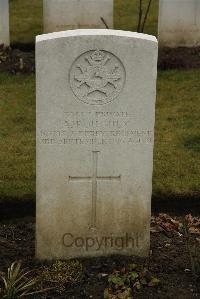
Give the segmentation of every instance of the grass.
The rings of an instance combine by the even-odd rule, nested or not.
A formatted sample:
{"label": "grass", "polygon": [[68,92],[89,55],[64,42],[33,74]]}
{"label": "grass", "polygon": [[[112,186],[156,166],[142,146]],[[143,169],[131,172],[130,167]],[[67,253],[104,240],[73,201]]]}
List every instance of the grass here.
{"label": "grass", "polygon": [[[14,44],[18,43],[33,44],[35,39],[35,35],[42,34],[43,27],[42,14],[43,16],[42,7],[42,0],[10,0],[10,20],[11,42]],[[139,0],[114,0],[114,19],[115,29],[120,29],[125,30],[136,31],[137,26],[138,14],[138,6]],[[158,4],[158,0],[152,0],[152,4],[148,19],[146,25],[145,29],[145,33],[157,35]],[[143,0],[143,12],[147,6],[148,0]]]}
{"label": "grass", "polygon": [[[138,6],[139,0],[115,0],[114,3],[115,3],[114,8],[114,23],[115,29],[127,30],[132,31],[136,31],[137,27],[138,17]],[[159,0],[152,0],[152,3],[150,11],[147,20],[146,25],[144,29],[144,33],[153,35],[157,36],[158,16],[158,8]],[[145,13],[149,0],[143,0],[143,13]]]}
{"label": "grass", "polygon": [[0,124],[0,146],[1,150],[0,161],[1,168],[0,177],[0,197],[16,197],[20,197],[35,193],[35,107],[34,76],[17,75],[15,76],[5,73],[0,73],[0,109],[1,113]]}
{"label": "grass", "polygon": [[36,35],[41,34],[42,34],[42,27],[43,29],[42,20],[42,0],[11,0],[9,1],[10,5],[10,25],[11,43],[15,44],[16,43],[25,43],[29,44],[34,43],[35,37]]}
{"label": "grass", "polygon": [[[187,195],[196,194],[200,195],[200,184],[199,180],[200,166],[200,140],[199,121],[200,109],[199,102],[200,86],[199,82],[200,70],[180,71],[160,71],[158,75],[158,95],[157,99],[155,141],[154,162],[153,193],[156,194],[162,193],[167,194],[171,193]],[[1,150],[0,161],[1,168],[0,187],[0,198],[23,198],[28,196],[32,198],[35,196],[35,85],[34,76],[30,75],[12,75],[5,73],[0,73],[0,110],[2,111],[0,121],[1,134],[0,143]]]}
{"label": "grass", "polygon": [[153,182],[154,192],[185,194],[196,194],[200,195],[200,184],[199,180],[200,166],[200,124],[199,120],[200,110],[199,102],[200,86],[199,82],[200,70],[182,71],[177,71],[164,71],[159,73],[158,86],[158,92],[156,116],[156,131],[154,165],[154,178]]}

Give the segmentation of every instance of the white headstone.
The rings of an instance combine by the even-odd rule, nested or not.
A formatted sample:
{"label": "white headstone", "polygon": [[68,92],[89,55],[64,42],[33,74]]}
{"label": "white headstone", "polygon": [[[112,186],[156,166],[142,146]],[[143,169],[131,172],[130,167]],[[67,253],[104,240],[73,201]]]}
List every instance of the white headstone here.
{"label": "white headstone", "polygon": [[159,17],[159,47],[191,47],[200,46],[200,0],[160,0]]}
{"label": "white headstone", "polygon": [[37,257],[46,259],[57,258],[68,258],[82,256],[97,256],[115,254],[147,256],[150,242],[150,228],[153,152],[156,85],[157,53],[157,42],[155,37],[137,33],[109,30],[93,30],[74,30],[38,36],[36,42],[37,96]]}
{"label": "white headstone", "polygon": [[9,7],[8,0],[0,0],[0,44],[2,44],[9,45],[10,43],[9,26]]}
{"label": "white headstone", "polygon": [[44,30],[45,33],[81,28],[89,29],[101,28],[105,29],[107,25],[109,28],[113,28],[113,0],[43,0],[43,8]]}

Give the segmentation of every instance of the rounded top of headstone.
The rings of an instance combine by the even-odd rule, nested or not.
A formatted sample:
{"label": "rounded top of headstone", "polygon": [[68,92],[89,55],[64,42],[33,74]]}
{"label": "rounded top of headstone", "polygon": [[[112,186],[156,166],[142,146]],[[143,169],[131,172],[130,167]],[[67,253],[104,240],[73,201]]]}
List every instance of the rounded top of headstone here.
{"label": "rounded top of headstone", "polygon": [[132,38],[138,39],[145,40],[157,43],[157,40],[155,36],[145,34],[141,33],[126,31],[121,30],[103,29],[74,29],[76,30],[71,30],[56,32],[36,36],[36,43],[48,40],[68,37],[83,36],[114,36]]}

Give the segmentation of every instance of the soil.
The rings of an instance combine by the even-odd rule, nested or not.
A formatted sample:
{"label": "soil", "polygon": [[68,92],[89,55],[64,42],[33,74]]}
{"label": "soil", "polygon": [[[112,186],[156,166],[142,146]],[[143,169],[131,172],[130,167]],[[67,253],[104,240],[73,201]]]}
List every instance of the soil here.
{"label": "soil", "polygon": [[34,73],[35,71],[35,55],[34,51],[26,52],[16,48],[6,47],[4,45],[0,45],[0,72],[3,71],[8,71],[13,74],[20,73]]}
{"label": "soil", "polygon": [[162,70],[169,69],[195,69],[200,68],[200,47],[190,48],[181,47],[179,48],[173,48],[175,49],[169,48],[165,48],[159,49],[158,69],[164,69]]}
{"label": "soil", "polygon": [[[35,73],[35,56],[34,47],[29,45],[25,46],[24,44],[23,46],[19,44],[12,47],[5,47],[4,45],[0,45],[0,71],[6,70],[13,74],[20,73]],[[163,70],[170,69],[196,69],[200,68],[200,47],[191,48],[187,48],[181,47],[183,48],[174,48],[176,49],[168,48],[163,48],[159,49],[158,68]]]}
{"label": "soil", "polygon": [[[102,274],[110,274],[114,270],[119,269],[126,265],[134,262],[148,266],[149,271],[161,281],[158,287],[145,287],[138,291],[134,290],[134,298],[139,298],[143,299],[150,298],[156,299],[157,298],[174,298],[181,299],[200,298],[200,285],[199,277],[192,270],[188,248],[188,240],[191,247],[195,244],[197,245],[197,235],[190,235],[189,239],[184,234],[157,232],[151,234],[151,254],[149,258],[145,259],[137,259],[133,257],[128,257],[116,256],[104,258],[100,258],[84,259],[80,260],[83,265],[84,271],[84,279],[78,284],[70,285],[66,288],[65,295],[59,295],[49,292],[47,296],[37,295],[31,298],[68,298],[72,299],[87,298],[103,298],[104,290],[108,287],[107,276]],[[35,252],[35,217],[28,217],[26,218],[18,218],[0,222],[0,271],[6,271],[13,261],[17,260],[21,260],[24,268],[25,267],[34,271],[43,264],[34,258]],[[180,220],[184,218],[179,216]]]}

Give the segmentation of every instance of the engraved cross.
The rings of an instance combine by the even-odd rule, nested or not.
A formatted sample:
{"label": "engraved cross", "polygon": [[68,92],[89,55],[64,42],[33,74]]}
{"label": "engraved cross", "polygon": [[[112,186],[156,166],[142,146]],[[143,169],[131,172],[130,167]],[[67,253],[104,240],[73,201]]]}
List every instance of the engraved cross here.
{"label": "engraved cross", "polygon": [[97,198],[97,185],[98,181],[107,180],[111,180],[120,181],[121,177],[121,175],[117,176],[98,176],[98,155],[99,151],[92,151],[92,176],[84,177],[75,177],[69,176],[69,181],[76,181],[74,182],[83,181],[88,181],[92,183],[92,201],[91,220],[91,228],[96,228],[96,218],[97,210],[96,212]]}

